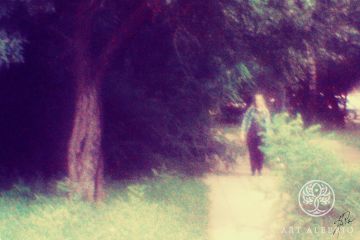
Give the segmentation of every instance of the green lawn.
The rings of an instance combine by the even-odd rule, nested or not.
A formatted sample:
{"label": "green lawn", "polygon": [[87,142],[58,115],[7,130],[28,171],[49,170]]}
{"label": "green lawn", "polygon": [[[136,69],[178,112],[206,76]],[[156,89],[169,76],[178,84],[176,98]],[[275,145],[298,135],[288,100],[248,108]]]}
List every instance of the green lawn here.
{"label": "green lawn", "polygon": [[146,239],[153,240],[172,239],[181,240],[206,239],[206,232],[208,217],[207,187],[196,179],[183,179],[167,176],[155,180],[150,180],[130,184],[114,183],[109,187],[109,194],[106,202],[98,206],[78,201],[70,201],[61,196],[40,194],[34,194],[25,187],[21,186],[1,194],[0,201],[0,240],[93,240],[97,239],[108,240],[132,239],[137,240]]}

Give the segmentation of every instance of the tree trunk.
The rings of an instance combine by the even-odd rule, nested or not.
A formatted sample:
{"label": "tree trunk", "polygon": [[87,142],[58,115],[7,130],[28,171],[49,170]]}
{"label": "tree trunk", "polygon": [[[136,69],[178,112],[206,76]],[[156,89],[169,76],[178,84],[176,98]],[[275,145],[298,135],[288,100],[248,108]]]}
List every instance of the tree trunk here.
{"label": "tree trunk", "polygon": [[98,201],[104,198],[104,191],[103,187],[104,183],[103,178],[103,157],[101,145],[102,136],[101,109],[101,100],[99,97],[100,88],[96,83],[87,81],[86,82],[82,81],[84,83],[77,86],[76,107],[74,117],[73,127],[70,140],[68,152],[68,168],[71,187],[71,196],[77,195],[88,201]]}
{"label": "tree trunk", "polygon": [[[74,37],[74,79],[76,83],[76,105],[73,122],[73,127],[68,148],[68,171],[71,189],[70,196],[77,195],[88,201],[101,201],[104,197],[104,163],[101,144],[102,136],[102,127],[101,114],[102,112],[100,94],[101,84],[105,76],[115,52],[119,47],[123,47],[140,26],[148,19],[147,11],[150,6],[147,1],[143,1],[134,11],[126,21],[119,25],[119,27],[108,40],[101,52],[100,56],[94,59],[91,53],[91,42],[93,27],[93,18],[103,1],[90,1],[88,0],[81,3],[77,12]],[[160,1],[156,0],[153,4],[154,12],[157,8]]]}
{"label": "tree trunk", "polygon": [[311,46],[307,43],[306,44],[306,48],[308,59],[308,64],[309,70],[307,76],[308,74],[308,95],[306,100],[307,102],[306,106],[307,108],[307,120],[309,124],[311,124],[315,122],[317,117],[318,111],[317,87],[317,71],[316,60],[315,55]]}
{"label": "tree trunk", "polygon": [[288,89],[284,86],[281,87],[280,98],[280,105],[279,109],[284,112],[284,111],[288,111],[289,110],[288,108],[289,106],[288,101],[289,103]]}

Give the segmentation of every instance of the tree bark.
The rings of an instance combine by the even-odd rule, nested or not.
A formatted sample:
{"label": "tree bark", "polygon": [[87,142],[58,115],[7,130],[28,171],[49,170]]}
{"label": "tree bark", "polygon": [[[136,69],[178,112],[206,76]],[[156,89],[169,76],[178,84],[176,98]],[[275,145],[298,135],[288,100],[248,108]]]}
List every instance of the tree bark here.
{"label": "tree bark", "polygon": [[102,135],[101,105],[100,92],[101,79],[96,79],[90,52],[90,43],[92,28],[92,18],[95,12],[98,1],[81,1],[76,16],[75,30],[74,35],[74,63],[73,67],[75,92],[75,109],[73,117],[73,122],[71,134],[68,147],[67,161],[68,165],[68,173],[70,184],[70,197],[78,196],[85,200],[92,201],[99,201],[104,197],[103,176],[103,157],[101,145]]}
{"label": "tree bark", "polygon": [[90,51],[92,32],[94,14],[103,1],[92,1],[84,0],[79,4],[79,8],[76,17],[76,21],[74,39],[74,77],[76,88],[76,105],[73,120],[73,126],[68,148],[68,171],[71,190],[70,197],[77,195],[88,201],[101,201],[104,197],[104,162],[101,144],[102,138],[102,110],[100,94],[101,88],[101,84],[105,77],[107,71],[114,56],[115,51],[124,46],[131,36],[135,34],[137,29],[149,18],[148,10],[155,11],[159,5],[159,0],[154,1],[154,4],[150,6],[147,1],[143,1],[128,18],[126,21],[119,25],[118,29],[114,31],[102,50],[102,53],[94,61]]}
{"label": "tree bark", "polygon": [[308,43],[305,43],[306,47],[307,55],[308,59],[307,59],[309,69],[308,74],[308,91],[306,99],[307,105],[306,103],[307,111],[307,117],[306,117],[308,124],[310,124],[315,123],[318,112],[317,86],[317,79],[318,81],[316,59],[313,49]]}
{"label": "tree bark", "polygon": [[69,177],[71,184],[71,192],[72,196],[77,195],[88,201],[98,201],[104,198],[103,179],[103,156],[101,147],[102,133],[101,108],[101,101],[99,98],[100,87],[93,81],[86,81],[86,82],[77,87],[76,105],[72,132],[69,145],[68,154],[68,165]]}

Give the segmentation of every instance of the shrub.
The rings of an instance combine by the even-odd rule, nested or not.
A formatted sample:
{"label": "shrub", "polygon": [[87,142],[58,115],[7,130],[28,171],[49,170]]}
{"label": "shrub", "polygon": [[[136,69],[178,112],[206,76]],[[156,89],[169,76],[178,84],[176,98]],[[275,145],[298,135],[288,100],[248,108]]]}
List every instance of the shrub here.
{"label": "shrub", "polygon": [[[278,172],[281,178],[281,184],[280,188],[282,192],[289,196],[288,200],[283,203],[287,210],[286,215],[288,225],[305,226],[317,226],[334,227],[334,221],[343,213],[348,210],[351,212],[352,217],[357,218],[360,216],[360,180],[360,176],[359,172],[354,172],[350,173],[346,172],[338,156],[328,148],[319,130],[320,126],[313,126],[305,128],[300,114],[294,119],[285,113],[274,116],[271,129],[265,136],[264,145],[262,149],[266,157],[266,162],[270,167]],[[330,184],[334,189],[336,196],[336,202],[333,210],[326,217],[318,218],[313,218],[306,215],[302,212],[298,206],[298,194],[302,186],[307,182],[314,179],[322,180]],[[313,239],[314,236],[305,235],[297,236],[301,239]]]}

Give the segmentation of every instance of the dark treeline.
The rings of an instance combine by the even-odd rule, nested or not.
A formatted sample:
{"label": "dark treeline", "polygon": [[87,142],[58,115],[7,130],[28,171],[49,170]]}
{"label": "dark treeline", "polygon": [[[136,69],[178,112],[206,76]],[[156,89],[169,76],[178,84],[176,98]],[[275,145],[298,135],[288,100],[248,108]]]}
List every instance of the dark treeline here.
{"label": "dark treeline", "polygon": [[[213,120],[209,112],[216,112],[226,104],[247,102],[254,92],[260,90],[275,100],[273,111],[285,110],[302,113],[307,123],[321,122],[339,126],[344,123],[345,111],[338,105],[359,80],[360,36],[360,1],[290,1],[286,0],[270,1],[190,1],[182,0],[156,1],[92,1],[88,0],[72,1],[27,1],[5,0],[0,3],[1,103],[1,176],[32,176],[39,174],[48,178],[56,176],[68,176],[74,185],[74,191],[89,199],[102,199],[103,176],[120,178],[148,173],[151,168],[169,168],[195,175],[206,169],[205,156],[210,146],[209,129]],[[93,182],[84,188],[86,182]]]}

